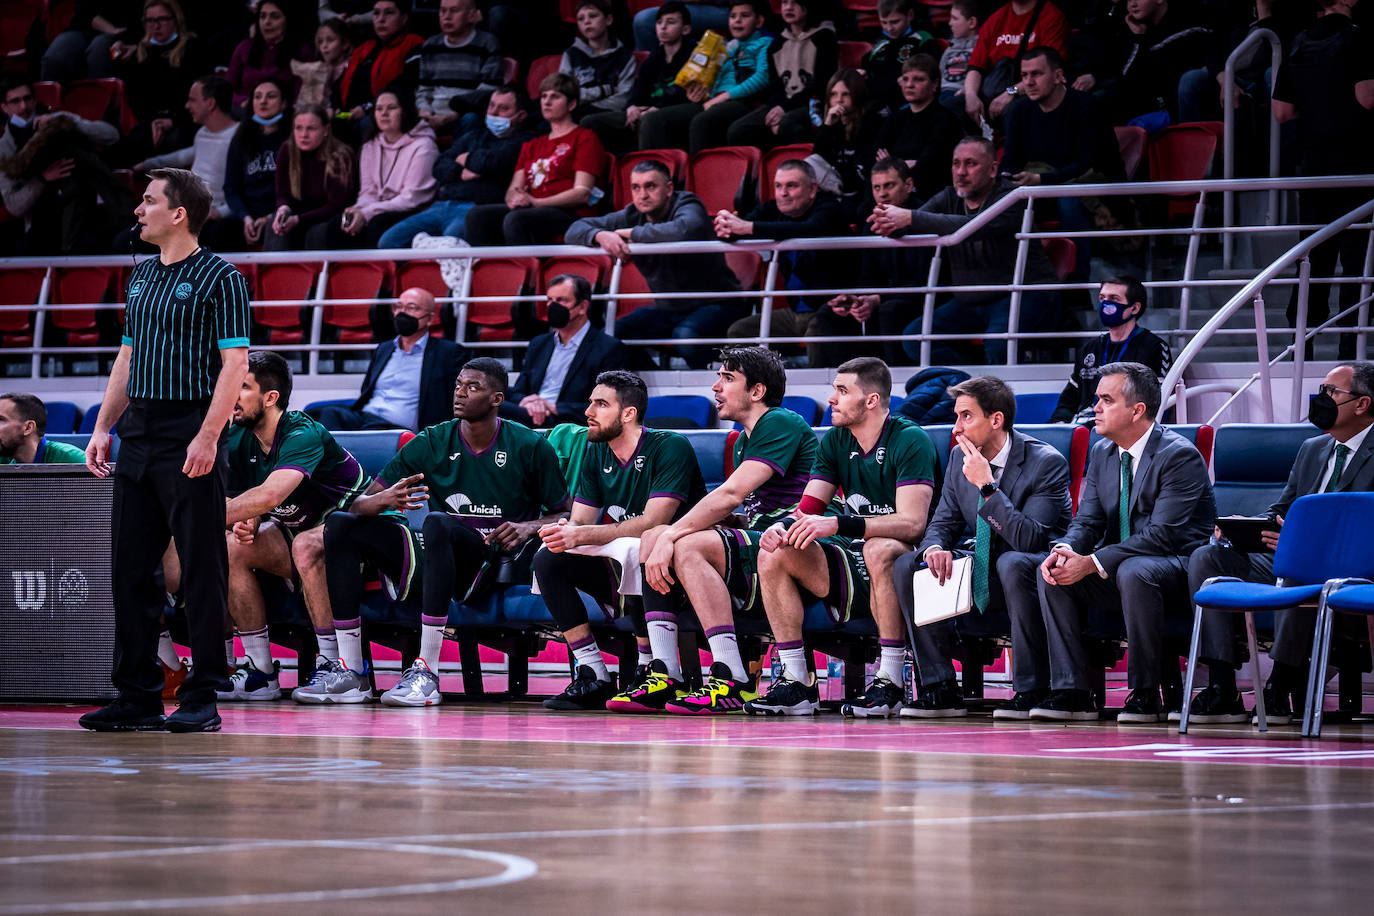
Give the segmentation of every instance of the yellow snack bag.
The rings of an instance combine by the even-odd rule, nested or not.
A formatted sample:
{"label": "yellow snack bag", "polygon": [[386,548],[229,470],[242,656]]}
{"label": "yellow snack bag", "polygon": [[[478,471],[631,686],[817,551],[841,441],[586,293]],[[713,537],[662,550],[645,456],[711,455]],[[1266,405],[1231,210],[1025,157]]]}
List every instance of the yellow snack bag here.
{"label": "yellow snack bag", "polygon": [[674,81],[677,86],[685,88],[696,82],[710,90],[727,55],[725,38],[713,30],[707,30],[703,35],[687,61],[678,72]]}

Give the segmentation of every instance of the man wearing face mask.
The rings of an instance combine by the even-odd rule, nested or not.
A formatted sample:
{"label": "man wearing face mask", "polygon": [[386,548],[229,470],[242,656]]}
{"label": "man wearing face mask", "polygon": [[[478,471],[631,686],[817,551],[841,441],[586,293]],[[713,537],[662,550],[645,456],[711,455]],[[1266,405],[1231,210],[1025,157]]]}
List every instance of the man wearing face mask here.
{"label": "man wearing face mask", "polygon": [[378,346],[366,373],[359,398],[350,406],[333,404],[309,412],[329,430],[406,429],[417,431],[452,418],[451,394],[461,364],[467,358],[465,349],[456,343],[429,334],[437,315],[435,299],[429,291],[421,288],[411,288],[402,292],[392,310],[397,337]]}
{"label": "man wearing face mask", "polygon": [[[1274,584],[1273,557],[1284,518],[1294,500],[1305,495],[1330,492],[1362,492],[1374,490],[1374,443],[1367,434],[1374,421],[1374,362],[1360,362],[1338,366],[1328,373],[1309,406],[1309,421],[1325,433],[1307,440],[1300,448],[1282,495],[1264,514],[1274,522],[1274,530],[1263,532],[1266,553],[1247,553],[1214,541],[1192,553],[1189,563],[1189,584],[1193,593],[1211,576],[1233,576],[1247,581]],[[1236,649],[1241,615],[1209,613],[1203,615],[1199,660],[1206,663],[1210,683],[1190,704],[1190,722],[1206,724],[1246,722],[1247,716],[1234,676],[1242,654]],[[1302,610],[1275,613],[1275,640],[1270,652],[1274,668],[1264,688],[1265,711],[1270,724],[1286,724],[1305,704],[1306,666],[1313,638],[1314,614]],[[1365,624],[1355,620],[1361,633]]]}
{"label": "man wearing face mask", "polygon": [[1050,419],[1052,423],[1068,422],[1091,423],[1093,418],[1092,408],[1101,367],[1114,362],[1136,362],[1151,368],[1162,381],[1171,364],[1171,349],[1165,340],[1138,324],[1147,306],[1147,291],[1138,279],[1120,274],[1104,280],[1099,294],[1098,317],[1106,330],[1100,337],[1088,340],[1079,349],[1072,374]]}
{"label": "man wearing face mask", "polygon": [[592,290],[590,282],[578,274],[561,274],[548,283],[547,321],[552,331],[531,340],[525,355],[521,374],[500,409],[501,417],[535,427],[550,427],[562,423],[586,424],[585,406],[598,375],[608,370],[622,368],[628,363],[626,349],[619,340],[590,325],[588,315]]}

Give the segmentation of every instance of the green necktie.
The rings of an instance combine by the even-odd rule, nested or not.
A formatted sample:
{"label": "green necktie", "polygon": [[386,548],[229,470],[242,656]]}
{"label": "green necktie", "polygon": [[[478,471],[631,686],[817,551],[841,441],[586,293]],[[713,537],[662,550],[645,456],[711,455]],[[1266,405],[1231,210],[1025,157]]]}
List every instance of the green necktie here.
{"label": "green necktie", "polygon": [[[989,582],[989,568],[991,541],[991,528],[985,519],[979,514],[976,519],[972,591],[973,600],[980,613],[985,612],[990,597]],[[985,502],[985,498],[980,493],[978,505],[980,511]],[[995,482],[998,469],[994,464],[991,469]]]}
{"label": "green necktie", "polygon": [[1131,536],[1130,522],[1130,505],[1132,476],[1131,471],[1132,458],[1129,452],[1121,452],[1121,481],[1118,510],[1119,518],[1119,542],[1123,542]]}
{"label": "green necktie", "polygon": [[1350,451],[1349,447],[1343,444],[1337,444],[1335,450],[1335,462],[1333,470],[1325,488],[1323,492],[1332,492],[1336,490],[1343,470],[1347,455]]}

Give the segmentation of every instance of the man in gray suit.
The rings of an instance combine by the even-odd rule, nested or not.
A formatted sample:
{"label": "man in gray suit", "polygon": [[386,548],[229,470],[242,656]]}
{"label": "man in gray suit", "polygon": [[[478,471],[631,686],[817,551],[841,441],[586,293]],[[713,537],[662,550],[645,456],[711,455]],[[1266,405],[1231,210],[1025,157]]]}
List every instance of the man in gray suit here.
{"label": "man in gray suit", "polygon": [[[1189,587],[1193,593],[1211,576],[1230,576],[1253,582],[1273,584],[1273,551],[1290,505],[1300,496],[1325,492],[1364,492],[1374,490],[1374,440],[1367,435],[1374,422],[1374,362],[1362,362],[1338,366],[1328,373],[1310,405],[1309,420],[1326,433],[1309,439],[1301,446],[1282,495],[1264,514],[1276,523],[1273,531],[1263,532],[1267,552],[1252,554],[1213,542],[1194,551],[1189,562]],[[1235,626],[1243,619],[1234,614],[1204,613],[1199,658],[1208,665],[1209,685],[1190,703],[1190,721],[1205,724],[1245,722],[1248,717],[1234,678],[1238,661]],[[1305,668],[1313,639],[1314,615],[1311,611],[1289,611],[1275,614],[1275,639],[1270,654],[1275,664],[1263,691],[1268,722],[1285,725],[1304,704],[1306,689]]]}
{"label": "man in gray suit", "polygon": [[1117,722],[1158,722],[1166,715],[1160,692],[1162,630],[1166,610],[1187,608],[1187,558],[1211,536],[1215,522],[1215,503],[1205,463],[1191,441],[1154,423],[1161,401],[1160,384],[1152,369],[1138,363],[1122,362],[1102,367],[1094,410],[1096,431],[1104,438],[1093,447],[1078,512],[1066,534],[1040,566],[1039,596],[1048,636],[1052,694],[1030,713],[1031,719],[1094,720],[1100,715],[1087,681],[1080,620],[1086,607],[1123,610],[1129,644],[1128,681],[1131,691]]}
{"label": "man in gray suit", "polygon": [[1068,461],[1053,447],[1013,430],[1015,399],[1012,390],[999,378],[981,375],[947,389],[955,401],[957,446],[951,451],[938,509],[918,550],[899,559],[892,572],[903,612],[910,619],[913,613],[913,574],[923,560],[943,585],[950,574],[956,552],[974,557],[973,595],[978,614],[916,627],[913,639],[921,693],[901,714],[919,718],[958,717],[966,714],[950,657],[961,633],[1005,632],[988,617],[1005,609],[1009,616],[1012,637],[1014,697],[994,712],[994,718],[1024,719],[1049,693],[1049,668],[1045,630],[1035,587],[1037,567],[1053,540],[1063,535],[1072,517]]}

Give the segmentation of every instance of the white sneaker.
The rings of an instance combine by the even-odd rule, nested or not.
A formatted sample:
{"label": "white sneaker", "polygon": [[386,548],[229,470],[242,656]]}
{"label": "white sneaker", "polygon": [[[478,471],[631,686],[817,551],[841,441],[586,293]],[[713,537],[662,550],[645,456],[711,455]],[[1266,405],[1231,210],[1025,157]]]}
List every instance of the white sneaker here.
{"label": "white sneaker", "polygon": [[271,674],[263,672],[256,667],[250,658],[246,658],[243,663],[237,666],[228,680],[229,690],[215,689],[216,699],[220,701],[266,701],[277,700],[282,697],[279,682],[280,663],[273,661]]}
{"label": "white sneaker", "polygon": [[399,683],[381,695],[381,704],[389,706],[425,707],[442,703],[439,680],[422,659],[417,659],[403,675]]}
{"label": "white sneaker", "polygon": [[352,704],[369,702],[373,698],[371,686],[366,672],[360,673],[348,669],[341,661],[318,658],[316,669],[307,683],[293,690],[291,696],[296,702],[308,704],[320,704],[337,703]]}

